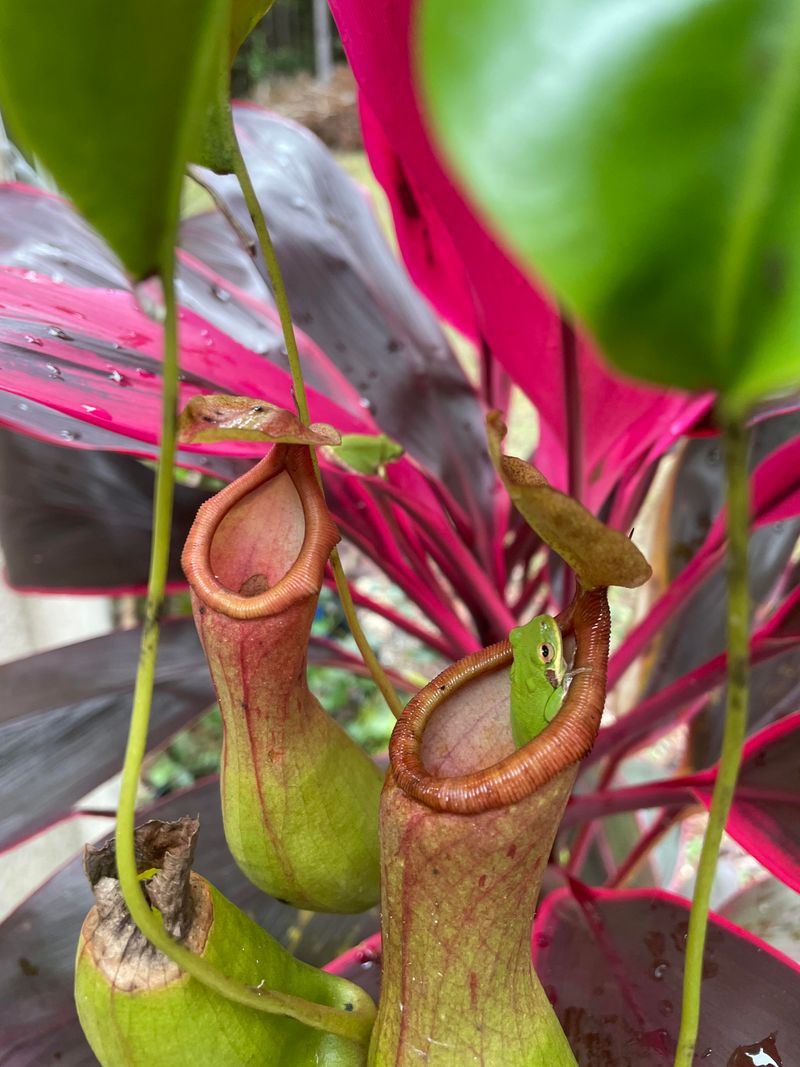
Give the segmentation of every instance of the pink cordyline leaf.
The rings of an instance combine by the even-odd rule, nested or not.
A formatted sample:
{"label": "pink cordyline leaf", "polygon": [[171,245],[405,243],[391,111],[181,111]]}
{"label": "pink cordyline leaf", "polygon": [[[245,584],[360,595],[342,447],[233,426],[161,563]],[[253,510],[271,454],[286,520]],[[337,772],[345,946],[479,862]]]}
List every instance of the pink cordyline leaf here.
{"label": "pink cordyline leaf", "polygon": [[[591,763],[611,755],[630,750],[651,742],[667,729],[673,728],[679,714],[693,702],[725,681],[726,667],[726,654],[720,654],[679,678],[671,684],[642,700],[620,719],[601,731],[594,747],[586,762]],[[751,639],[751,667],[767,664],[795,650],[800,639],[800,622],[797,617],[800,600],[800,588],[796,588]]]}
{"label": "pink cordyline leaf", "polygon": [[[782,881],[800,892],[800,711],[783,719],[761,731],[747,742],[744,749],[742,766],[726,831],[744,848]],[[700,799],[709,808],[716,773],[715,769],[695,778],[691,784]]]}
{"label": "pink cordyline leaf", "polygon": [[365,145],[374,169],[390,199],[400,246],[412,277],[440,313],[475,341],[484,343],[536,406],[543,422],[537,463],[554,486],[567,489],[567,441],[579,449],[583,473],[582,500],[594,510],[602,503],[619,475],[619,463],[632,464],[642,459],[658,441],[666,448],[711,402],[633,385],[607,370],[582,340],[578,344],[576,376],[580,391],[581,425],[568,425],[566,387],[561,355],[561,326],[554,306],[534,289],[492,237],[446,173],[428,136],[416,97],[412,65],[411,0],[376,6],[364,0],[332,0],[331,8],[359,86]]}
{"label": "pink cordyline leaf", "polygon": [[[428,304],[417,291],[383,235],[367,196],[336,164],[328,150],[308,130],[253,105],[234,105],[237,135],[280,262],[294,319],[357,389],[364,404],[385,430],[446,485],[479,529],[492,537],[494,476],[485,451],[482,406]],[[242,254],[227,222],[215,211],[188,218],[181,227],[180,244],[224,276],[263,299],[268,292],[264,262]],[[254,237],[250,216],[234,177],[203,174],[244,230]]]}
{"label": "pink cordyline leaf", "polygon": [[[59,284],[44,276],[0,269],[0,383],[4,390],[25,399],[40,402],[71,417],[154,445],[160,426],[161,329],[140,310],[131,294],[118,290],[80,289]],[[191,312],[180,311],[181,378],[180,401],[183,405],[191,396],[209,392],[227,392],[261,397],[280,406],[292,395],[289,374],[239,345]],[[368,416],[356,418],[322,395],[310,393],[309,401],[314,421],[330,422],[343,432],[369,432],[375,428]],[[226,442],[223,448],[216,444],[202,446],[202,451],[246,457],[262,455],[264,446],[251,442]],[[187,452],[198,446],[184,446]]]}
{"label": "pink cordyline leaf", "polygon": [[[720,564],[724,558],[726,513],[724,509],[717,517],[700,549],[691,561],[653,605],[646,616],[629,634],[611,658],[609,665],[609,687],[613,686],[638,655],[645,649],[664,625],[697,588]],[[752,527],[757,528],[800,515],[800,437],[795,437],[769,455],[756,469],[752,476],[751,489]]]}
{"label": "pink cordyline leaf", "polygon": [[[762,730],[746,742],[727,830],[738,843],[778,877],[794,888],[800,887],[800,711],[785,717]],[[617,813],[661,807],[676,808],[690,806],[697,798],[709,807],[718,769],[714,767],[702,772],[625,788],[610,788],[571,797],[562,825],[566,826]]]}
{"label": "pink cordyline leaf", "polygon": [[[537,915],[533,940],[534,961],[581,1067],[663,1067],[672,1062],[680,1017],[681,990],[689,912],[688,902],[677,896],[655,890],[602,891],[575,883],[548,896]],[[747,932],[713,915],[707,937],[702,987],[702,1007],[697,1054],[700,1062],[725,1067],[771,1062],[768,1058],[753,1058],[772,1049],[773,1063],[788,1063],[800,1041],[800,1018],[796,1009],[800,994],[800,967]]]}
{"label": "pink cordyline leaf", "polygon": [[[3,222],[0,238],[0,264],[17,270],[34,279],[39,273],[70,286],[111,288],[129,290],[129,284],[117,260],[66,201],[42,190],[14,183],[0,184],[0,216]],[[255,353],[266,356],[270,362],[286,366],[282,330],[276,309],[264,299],[240,289],[186,252],[178,250],[176,290],[179,303]],[[314,389],[336,399],[337,403],[362,420],[366,413],[359,394],[313,341],[298,330],[298,343],[307,384]],[[157,292],[150,286],[151,297],[156,300]]]}

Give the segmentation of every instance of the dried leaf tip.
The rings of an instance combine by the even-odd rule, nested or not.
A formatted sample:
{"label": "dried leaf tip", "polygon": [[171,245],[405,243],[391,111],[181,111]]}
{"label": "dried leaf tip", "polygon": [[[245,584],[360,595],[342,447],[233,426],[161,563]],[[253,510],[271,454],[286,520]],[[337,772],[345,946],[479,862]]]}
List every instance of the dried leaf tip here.
{"label": "dried leaf tip", "polygon": [[549,485],[546,479],[534,466],[519,458],[505,455],[501,448],[507,431],[500,411],[490,411],[486,419],[489,451],[494,465],[515,507],[544,542],[562,557],[575,573],[582,587],[588,590],[616,585],[631,588],[644,584],[652,575],[651,567],[637,547],[624,534],[605,525],[577,501]]}
{"label": "dried leaf tip", "polygon": [[303,425],[295,414],[263,400],[245,397],[212,394],[192,397],[178,419],[178,440],[183,443],[208,442],[227,440],[246,440],[278,443],[334,446],[341,443],[341,435],[331,425],[316,422],[310,426]]}

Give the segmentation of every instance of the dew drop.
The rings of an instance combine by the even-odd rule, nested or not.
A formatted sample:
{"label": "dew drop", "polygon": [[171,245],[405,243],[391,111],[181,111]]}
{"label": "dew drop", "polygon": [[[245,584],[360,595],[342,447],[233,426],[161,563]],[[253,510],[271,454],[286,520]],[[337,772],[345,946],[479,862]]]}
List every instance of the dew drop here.
{"label": "dew drop", "polygon": [[361,407],[367,410],[372,410],[372,402],[368,397],[364,396],[360,396],[358,402]]}
{"label": "dew drop", "polygon": [[292,206],[301,209],[307,207],[307,202],[304,198],[299,196],[296,196],[291,199]]}
{"label": "dew drop", "polygon": [[110,413],[104,409],[91,405],[85,404],[80,407],[89,414],[105,420],[112,421],[112,417]]}
{"label": "dew drop", "polygon": [[130,386],[130,382],[120,371],[115,369],[108,376],[110,380],[124,387]]}
{"label": "dew drop", "polygon": [[73,340],[73,337],[59,327],[51,326],[48,329],[48,334],[61,340],[68,341]]}
{"label": "dew drop", "polygon": [[29,406],[26,402],[21,402],[17,404],[17,406],[18,410],[23,411],[23,412],[29,410]]}
{"label": "dew drop", "polygon": [[137,367],[136,372],[139,376],[146,379],[150,379],[155,377],[155,373],[147,368],[141,367]]}
{"label": "dew drop", "polygon": [[40,347],[44,345],[43,339],[29,334],[25,334],[24,338],[27,343]]}
{"label": "dew drop", "polygon": [[62,380],[63,376],[61,371],[55,364],[48,362],[46,365],[48,372],[48,377],[52,380]]}
{"label": "dew drop", "polygon": [[226,289],[218,285],[214,284],[211,288],[212,295],[219,301],[222,303],[228,303],[231,299],[231,293]]}
{"label": "dew drop", "polygon": [[80,439],[81,435],[77,432],[69,429],[64,429],[60,431],[59,435],[63,440],[68,441],[74,441]]}
{"label": "dew drop", "polygon": [[664,976],[669,966],[669,964],[665,961],[661,961],[656,964],[653,971],[653,977],[660,981]]}

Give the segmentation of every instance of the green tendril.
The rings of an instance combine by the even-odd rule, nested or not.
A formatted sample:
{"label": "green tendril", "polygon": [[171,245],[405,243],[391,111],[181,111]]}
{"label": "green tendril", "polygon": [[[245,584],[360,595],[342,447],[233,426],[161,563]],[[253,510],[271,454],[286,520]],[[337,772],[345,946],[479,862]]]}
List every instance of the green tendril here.
{"label": "green tendril", "polygon": [[[264,217],[240,148],[234,134],[232,150],[236,175],[257,235],[258,243],[266,265],[273,291],[285,342],[297,411],[301,422],[308,425],[310,420],[304,379],[285,284]],[[337,590],[348,625],[373,680],[394,716],[399,718],[404,707],[369,643],[360,624],[337,548],[333,548],[330,559]],[[318,480],[322,483],[316,451],[312,446],[312,456]]]}
{"label": "green tendril", "polygon": [[711,892],[723,833],[732,802],[741,761],[748,714],[749,620],[748,564],[749,488],[747,466],[747,435],[743,416],[720,414],[727,479],[727,586],[728,590],[727,703],[722,749],[699,863],[687,937],[681,1022],[674,1063],[676,1067],[691,1067],[699,1028],[703,960]]}
{"label": "green tendril", "polygon": [[348,1012],[275,991],[255,989],[230,978],[170,936],[144,896],[136,863],[134,836],[136,800],[142,762],[146,746],[153,690],[161,609],[164,601],[169,555],[173,499],[178,376],[177,312],[174,288],[174,265],[162,273],[165,308],[161,446],[156,479],[153,533],[145,618],[118,806],[116,830],[116,859],[119,882],[126,905],[134,922],[151,943],[193,978],[228,999],[262,1012],[287,1016],[309,1026],[366,1045],[373,1025],[374,1011]]}

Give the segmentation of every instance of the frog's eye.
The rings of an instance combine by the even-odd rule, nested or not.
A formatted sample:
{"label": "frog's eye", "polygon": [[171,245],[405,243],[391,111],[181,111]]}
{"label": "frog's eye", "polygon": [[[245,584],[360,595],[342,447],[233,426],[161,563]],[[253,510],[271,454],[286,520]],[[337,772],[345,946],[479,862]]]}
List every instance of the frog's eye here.
{"label": "frog's eye", "polygon": [[543,663],[549,663],[555,658],[555,648],[549,643],[544,642],[539,647],[539,654],[540,658]]}

